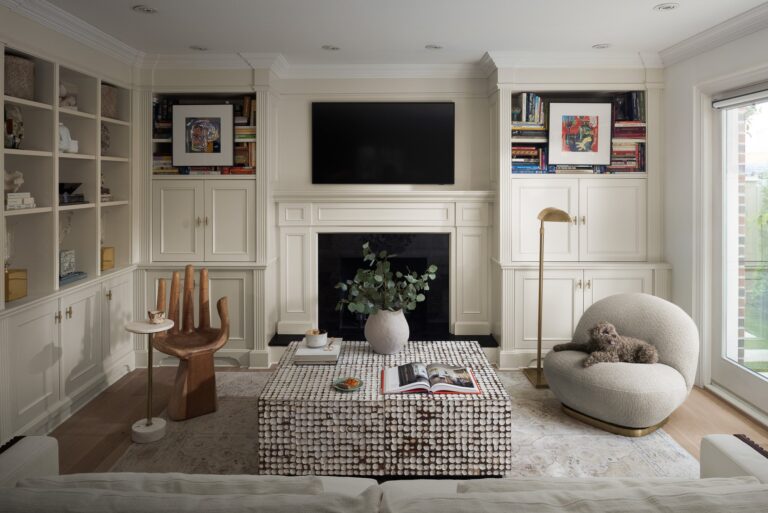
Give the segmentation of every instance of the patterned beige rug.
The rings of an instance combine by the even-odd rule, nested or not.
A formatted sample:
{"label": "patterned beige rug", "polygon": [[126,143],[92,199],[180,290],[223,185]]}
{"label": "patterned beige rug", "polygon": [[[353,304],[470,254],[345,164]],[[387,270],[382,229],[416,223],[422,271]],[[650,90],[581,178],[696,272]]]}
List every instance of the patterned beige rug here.
{"label": "patterned beige rug", "polygon": [[[520,371],[505,371],[499,373],[513,401],[513,410],[516,414],[513,436],[513,470],[508,477],[530,476],[593,477],[657,477],[698,478],[699,463],[662,430],[642,438],[627,438],[607,433],[583,424],[563,414],[558,403],[550,391],[531,388]],[[227,372],[216,374],[219,393],[219,409],[216,413],[183,422],[168,422],[167,437],[157,442],[143,445],[133,444],[111,469],[115,472],[173,472],[227,474],[257,474],[257,437],[256,414],[257,399],[271,374],[267,372]]]}

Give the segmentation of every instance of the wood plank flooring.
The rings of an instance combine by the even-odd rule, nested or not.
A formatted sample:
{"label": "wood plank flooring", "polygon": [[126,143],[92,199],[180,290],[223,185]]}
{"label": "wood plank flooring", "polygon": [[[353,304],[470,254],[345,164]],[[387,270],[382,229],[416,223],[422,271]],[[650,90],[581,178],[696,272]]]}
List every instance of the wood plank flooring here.
{"label": "wood plank flooring", "polygon": [[[131,444],[131,425],[146,414],[146,370],[135,370],[110,387],[51,433],[59,442],[61,473],[103,472],[108,471]],[[700,439],[707,434],[726,433],[743,433],[768,448],[768,429],[754,421],[711,393],[695,387],[688,399],[671,417],[664,429],[683,447],[698,459]],[[163,367],[155,369],[154,380],[153,409],[156,416],[166,407],[176,373],[176,368]]]}

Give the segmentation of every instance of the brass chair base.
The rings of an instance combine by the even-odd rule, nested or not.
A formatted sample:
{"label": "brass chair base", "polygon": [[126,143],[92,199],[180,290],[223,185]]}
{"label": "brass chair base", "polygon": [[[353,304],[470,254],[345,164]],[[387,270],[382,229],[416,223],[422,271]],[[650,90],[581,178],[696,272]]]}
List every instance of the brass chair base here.
{"label": "brass chair base", "polygon": [[639,428],[632,428],[621,426],[603,421],[587,415],[562,404],[562,409],[565,414],[582,422],[602,430],[615,434],[627,437],[640,437],[645,436],[659,429],[668,421],[669,416],[657,424],[649,427]]}
{"label": "brass chair base", "polygon": [[547,381],[542,369],[538,369],[534,367],[530,367],[522,369],[524,374],[535,388],[542,389],[549,388]]}

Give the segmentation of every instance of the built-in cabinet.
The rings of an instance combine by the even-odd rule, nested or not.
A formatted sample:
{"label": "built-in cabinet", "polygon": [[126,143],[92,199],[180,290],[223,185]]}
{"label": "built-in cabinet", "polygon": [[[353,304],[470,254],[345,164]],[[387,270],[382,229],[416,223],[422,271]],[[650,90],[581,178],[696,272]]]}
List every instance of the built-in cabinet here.
{"label": "built-in cabinet", "polygon": [[4,336],[0,342],[0,382],[8,393],[0,395],[0,439],[5,440],[16,434],[44,431],[56,425],[58,419],[70,412],[74,405],[82,404],[104,388],[107,384],[133,367],[133,350],[132,337],[123,328],[132,316],[133,302],[133,276],[130,271],[104,281],[75,289],[70,292],[22,309],[0,319],[0,327]]}
{"label": "built-in cabinet", "polygon": [[255,203],[256,189],[254,180],[210,179],[209,180],[183,179],[154,179],[153,184],[153,216],[152,220],[153,260],[161,262],[173,261],[182,262],[217,261],[223,262],[250,261],[255,260]]}
{"label": "built-in cabinet", "polygon": [[[596,269],[565,269],[549,265],[545,269],[543,303],[543,318],[542,341],[544,349],[549,349],[555,344],[569,342],[580,318],[584,311],[595,302],[612,295],[623,293],[654,293],[653,270],[646,268]],[[536,349],[537,339],[538,305],[538,270],[533,269],[514,271],[514,344],[516,349],[531,350]]]}
{"label": "built-in cabinet", "polygon": [[611,176],[603,177],[569,178],[516,178],[512,184],[513,219],[512,223],[512,258],[516,261],[539,261],[539,236],[540,222],[537,218],[539,212],[546,207],[556,207],[569,213],[572,219],[571,223],[546,223],[545,228],[545,260],[550,261],[644,261],[646,257],[646,180]]}

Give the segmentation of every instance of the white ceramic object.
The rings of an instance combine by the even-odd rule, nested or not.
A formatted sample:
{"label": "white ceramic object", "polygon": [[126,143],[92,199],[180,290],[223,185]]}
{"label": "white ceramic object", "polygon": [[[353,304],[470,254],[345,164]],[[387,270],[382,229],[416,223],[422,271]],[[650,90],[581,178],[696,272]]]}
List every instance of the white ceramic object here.
{"label": "white ceramic object", "polygon": [[367,340],[375,352],[381,354],[393,354],[399,352],[407,343],[409,336],[409,327],[402,310],[394,311],[380,310],[369,316],[364,329],[364,333]]}
{"label": "white ceramic object", "polygon": [[151,425],[147,425],[147,419],[142,419],[135,422],[132,426],[132,441],[139,444],[155,442],[163,438],[166,432],[166,421],[161,418],[153,417]]}
{"label": "white ceramic object", "polygon": [[59,150],[65,152],[69,152],[72,140],[70,130],[63,123],[59,123]]}
{"label": "white ceramic object", "polygon": [[318,330],[307,330],[305,333],[305,339],[308,347],[313,348],[320,348],[326,346],[327,342],[327,332]]}

